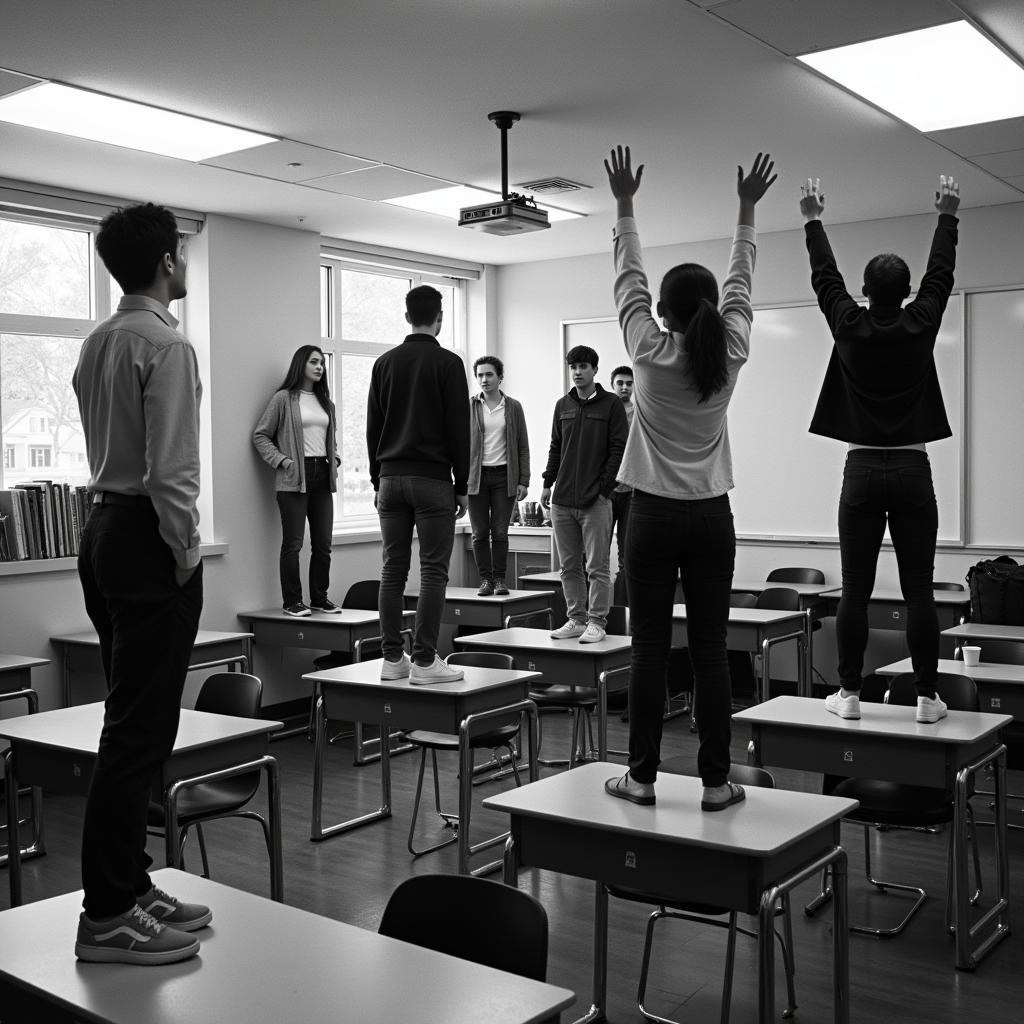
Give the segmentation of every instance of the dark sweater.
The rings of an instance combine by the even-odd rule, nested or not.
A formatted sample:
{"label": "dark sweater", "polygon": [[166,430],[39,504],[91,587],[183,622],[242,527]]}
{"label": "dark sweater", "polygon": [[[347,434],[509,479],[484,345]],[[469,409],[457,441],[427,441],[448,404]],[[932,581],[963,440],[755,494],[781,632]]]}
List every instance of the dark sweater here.
{"label": "dark sweater", "polygon": [[467,378],[462,359],[455,353],[440,346],[435,337],[420,333],[408,335],[403,343],[380,356],[373,365],[367,407],[367,446],[372,484],[376,492],[381,476],[411,475],[453,481],[456,494],[466,495],[470,449],[470,411]]}
{"label": "dark sweater", "polygon": [[598,385],[595,394],[588,400],[581,400],[575,387],[557,402],[554,412],[548,459],[543,478],[545,488],[553,485],[552,502],[569,507],[585,508],[593,504],[599,495],[609,497],[614,489],[629,430],[629,425],[621,400]]}
{"label": "dark sweater", "polygon": [[904,307],[872,305],[868,310],[858,305],[847,291],[821,221],[809,221],[805,226],[814,290],[835,342],[809,431],[851,443],[881,448],[935,441],[951,435],[934,362],[934,346],[954,280],[957,218],[949,214],[939,215],[926,270],[915,299]]}

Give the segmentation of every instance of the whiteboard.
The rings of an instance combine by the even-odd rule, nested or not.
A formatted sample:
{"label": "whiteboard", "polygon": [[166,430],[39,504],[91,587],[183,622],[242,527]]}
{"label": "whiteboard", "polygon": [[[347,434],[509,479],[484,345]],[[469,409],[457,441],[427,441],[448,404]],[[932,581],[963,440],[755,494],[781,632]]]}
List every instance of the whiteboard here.
{"label": "whiteboard", "polygon": [[[833,344],[823,315],[815,304],[800,305],[755,309],[749,362],[741,370],[728,417],[735,486],[730,495],[738,536],[759,539],[837,540],[837,513],[846,444],[807,432]],[[939,541],[963,543],[962,511],[964,383],[963,303],[959,294],[950,298],[935,349],[937,371],[954,437],[928,445],[939,508]],[[562,322],[564,351],[577,344],[588,344],[599,354],[599,378],[602,384],[615,366],[628,361],[619,326],[613,317]]]}

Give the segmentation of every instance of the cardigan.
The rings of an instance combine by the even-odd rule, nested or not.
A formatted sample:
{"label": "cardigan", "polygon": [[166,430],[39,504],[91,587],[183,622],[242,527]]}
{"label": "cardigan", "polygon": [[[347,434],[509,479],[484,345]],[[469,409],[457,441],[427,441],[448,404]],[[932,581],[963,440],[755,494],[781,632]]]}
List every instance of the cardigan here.
{"label": "cardigan", "polygon": [[[274,394],[254,430],[252,442],[262,458],[275,469],[275,490],[282,492],[306,492],[303,431],[298,391],[279,390]],[[326,434],[326,449],[330,491],[336,492],[338,459],[336,444],[336,415],[334,403],[328,400],[329,423]],[[282,464],[289,460],[293,463],[286,468]]]}
{"label": "cardigan", "polygon": [[[504,409],[507,479],[509,496],[515,496],[517,486],[529,487],[531,465],[527,429],[522,404],[501,392],[505,404]],[[470,401],[471,417],[469,474],[468,479],[468,495],[479,493],[482,464],[484,428],[482,407],[484,399],[482,392],[472,396]]]}
{"label": "cardigan", "polygon": [[951,435],[934,361],[934,346],[954,280],[957,218],[949,213],[939,215],[926,270],[915,299],[904,307],[874,305],[865,310],[848,294],[821,221],[811,221],[804,225],[812,272],[812,283],[835,342],[809,430],[813,433],[864,446],[895,447],[937,440]]}

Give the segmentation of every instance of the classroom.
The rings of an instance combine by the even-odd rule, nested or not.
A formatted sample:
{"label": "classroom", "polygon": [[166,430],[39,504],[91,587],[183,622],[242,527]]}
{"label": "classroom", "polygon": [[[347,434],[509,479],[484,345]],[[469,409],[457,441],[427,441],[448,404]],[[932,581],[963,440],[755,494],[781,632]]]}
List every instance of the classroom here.
{"label": "classroom", "polygon": [[[952,437],[928,445],[940,514],[934,580],[964,585],[971,566],[1003,554],[1024,561],[1024,480],[1016,443],[1024,434],[1024,104],[1009,91],[996,111],[944,122],[954,90],[923,111],[896,113],[801,59],[837,48],[962,23],[1024,67],[1024,11],[1017,0],[511,0],[424,0],[416,4],[181,0],[171,7],[43,0],[4,11],[0,62],[0,490],[34,479],[88,483],[81,428],[55,426],[82,340],[111,310],[110,284],[90,267],[93,233],[108,210],[147,199],[173,209],[187,244],[188,294],[176,313],[197,354],[202,385],[200,526],[204,595],[201,630],[251,631],[246,612],[281,606],[277,564],[281,532],[272,474],[252,445],[253,428],[300,344],[321,346],[338,415],[339,477],[332,538],[330,595],[339,605],[351,583],[381,578],[381,540],[366,463],[365,413],[371,363],[405,336],[403,295],[424,282],[440,289],[446,309],[443,342],[470,368],[484,354],[504,361],[504,390],[523,405],[533,465],[527,501],[539,501],[555,402],[571,387],[564,356],[576,344],[598,351],[600,385],[627,356],[616,316],[611,242],[616,210],[602,162],[621,143],[646,167],[636,215],[652,286],[675,264],[697,262],[724,278],[736,219],[736,167],[770,151],[780,177],[758,206],[750,354],[730,406],[738,580],[762,580],[777,566],[814,566],[834,588],[842,585],[835,517],[846,445],[807,432],[832,344],[811,287],[799,186],[820,177],[828,234],[852,295],[859,297],[861,267],[879,251],[902,254],[918,287],[934,226],[938,175],[953,175],[961,190],[955,282],[935,351]],[[405,846],[418,754],[394,757],[395,819],[316,844],[308,836],[313,754],[304,736],[313,659],[331,648],[257,644],[250,669],[263,680],[262,714],[301,728],[268,750],[281,761],[285,904],[374,932],[389,892],[409,875],[457,871],[456,847],[413,860]],[[880,870],[921,877],[932,898],[903,935],[885,940],[850,935],[849,1019],[1016,1021],[1021,991],[1012,935],[971,972],[954,968],[953,940],[943,930],[946,837],[892,832],[878,841],[911,844]],[[98,671],[75,672],[71,697],[60,638],[90,629],[72,553],[58,557],[0,561],[0,654],[39,659],[30,676],[42,712],[104,698]],[[49,81],[266,135],[194,160],[8,122],[2,100]],[[590,1006],[592,883],[531,867],[519,884],[546,904],[552,934],[546,981],[576,993],[560,1019],[575,1020]],[[724,936],[683,926],[669,967],[652,972],[653,1001],[672,1020],[714,1020],[719,1011]],[[832,1010],[831,910],[804,918],[811,882],[794,894],[799,1020],[827,1019]],[[26,903],[77,890],[80,799],[46,796],[49,853],[24,864]],[[549,229],[502,236],[458,225],[459,209],[501,198],[500,136],[487,114],[505,109],[522,115],[507,132],[507,189],[535,196],[552,220]],[[634,1000],[647,908],[613,901],[606,1019],[643,1020]],[[267,896],[264,847],[244,822],[209,827],[214,880]],[[328,749],[330,814],[347,814],[376,800],[376,767],[354,767],[344,745]],[[17,302],[13,261],[26,229],[46,234],[60,264],[40,271],[31,308]],[[512,538],[511,577],[558,569],[548,529],[517,529]],[[861,828],[844,824],[852,919],[886,914],[886,899],[865,908]],[[733,1019],[751,1019],[757,1010],[757,954],[739,937]],[[834,616],[814,630],[812,672],[817,683],[838,686]],[[901,629],[871,629],[866,672],[908,657]],[[477,587],[469,525],[459,521],[448,586]],[[684,716],[666,722],[664,756],[695,759],[697,742]],[[786,643],[771,658],[771,678],[796,685],[804,668]],[[780,767],[776,786],[820,794],[820,775]],[[878,562],[877,590],[899,591],[896,561],[887,539]],[[1007,833],[1011,901],[1020,898],[1021,832]],[[603,748],[620,764],[629,729],[613,710]],[[421,199],[457,186],[475,186],[435,213]],[[745,759],[749,725],[733,723],[733,760]],[[571,743],[561,719],[545,727],[545,747]],[[204,677],[190,672],[183,706],[192,707]],[[507,827],[507,815],[483,810],[480,826]],[[444,625],[439,654],[452,652],[455,627]],[[308,1019],[349,1019],[338,1005]],[[1008,793],[1024,785],[1011,757]],[[409,1020],[447,1019],[410,1006]],[[1010,822],[1020,821],[1020,800],[1009,799]],[[866,77],[882,79],[883,56]],[[675,941],[668,926],[658,956]]]}

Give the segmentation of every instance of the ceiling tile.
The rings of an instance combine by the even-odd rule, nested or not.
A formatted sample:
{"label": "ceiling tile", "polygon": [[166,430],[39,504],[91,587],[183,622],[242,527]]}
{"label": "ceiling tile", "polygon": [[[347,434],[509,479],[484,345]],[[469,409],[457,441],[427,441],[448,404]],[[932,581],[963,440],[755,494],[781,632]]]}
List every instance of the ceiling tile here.
{"label": "ceiling tile", "polygon": [[1011,178],[1017,176],[1024,175],[1024,149],[973,157],[973,162],[1001,178]]}
{"label": "ceiling tile", "polygon": [[337,174],[301,182],[306,186],[358,198],[378,201],[452,186],[453,182],[386,165],[379,165],[363,170],[359,170],[346,174]]}
{"label": "ceiling tile", "polygon": [[0,96],[12,94],[30,86],[37,84],[41,80],[0,69]]}
{"label": "ceiling tile", "polygon": [[374,166],[377,162],[347,155],[334,151],[287,140],[283,140],[242,151],[217,156],[201,162],[207,165],[256,175],[280,181],[293,182],[353,171]]}
{"label": "ceiling tile", "polygon": [[981,154],[999,153],[1017,149],[1024,148],[1024,117],[1020,117],[926,133],[927,137],[959,154],[972,157]]}
{"label": "ceiling tile", "polygon": [[862,0],[854,4],[846,0],[738,0],[714,9],[710,12],[787,55],[803,54],[919,29],[957,20],[955,12],[942,0]]}

